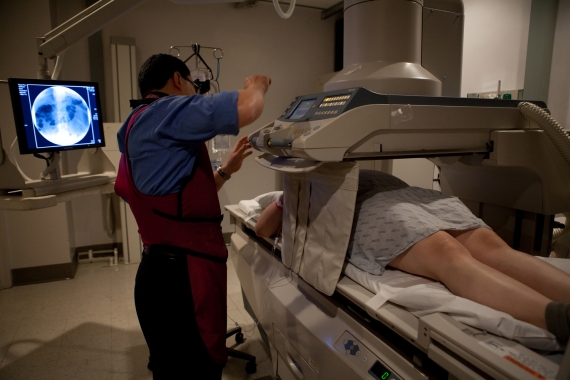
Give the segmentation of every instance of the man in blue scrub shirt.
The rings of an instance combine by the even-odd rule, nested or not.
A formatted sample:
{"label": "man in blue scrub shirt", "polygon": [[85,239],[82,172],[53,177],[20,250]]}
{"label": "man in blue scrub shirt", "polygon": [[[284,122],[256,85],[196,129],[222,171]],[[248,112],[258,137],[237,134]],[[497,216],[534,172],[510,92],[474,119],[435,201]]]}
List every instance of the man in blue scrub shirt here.
{"label": "man in blue scrub shirt", "polygon": [[246,78],[242,90],[206,96],[196,95],[196,87],[185,64],[177,58],[166,54],[158,54],[150,57],[143,65],[139,74],[139,85],[143,99],[142,104],[134,110],[118,133],[119,147],[122,155],[115,188],[116,193],[126,200],[134,214],[145,249],[136,277],[135,300],[138,318],[150,351],[154,379],[219,379],[227,358],[225,343],[226,319],[226,271],[227,249],[224,244],[220,223],[222,218],[217,192],[230,177],[240,169],[244,158],[252,154],[246,136],[238,141],[224,164],[213,173],[205,142],[218,134],[238,134],[239,130],[257,119],[263,110],[265,94],[271,82],[268,76],[254,75]]}

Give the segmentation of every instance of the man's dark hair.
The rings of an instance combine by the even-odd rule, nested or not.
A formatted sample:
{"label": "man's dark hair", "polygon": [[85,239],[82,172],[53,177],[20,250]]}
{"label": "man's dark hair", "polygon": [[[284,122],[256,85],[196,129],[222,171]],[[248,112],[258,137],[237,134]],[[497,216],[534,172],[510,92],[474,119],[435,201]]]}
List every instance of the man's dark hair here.
{"label": "man's dark hair", "polygon": [[142,66],[138,76],[138,82],[140,91],[143,98],[151,92],[151,91],[160,89],[165,86],[168,80],[173,76],[175,72],[179,72],[183,77],[187,78],[190,76],[190,72],[187,66],[178,58],[168,54],[155,54],[147,59]]}

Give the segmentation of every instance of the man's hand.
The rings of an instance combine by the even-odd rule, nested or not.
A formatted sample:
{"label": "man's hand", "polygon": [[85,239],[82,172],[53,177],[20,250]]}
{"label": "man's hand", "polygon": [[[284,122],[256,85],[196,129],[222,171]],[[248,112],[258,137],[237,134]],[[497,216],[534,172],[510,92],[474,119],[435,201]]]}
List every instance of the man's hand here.
{"label": "man's hand", "polygon": [[271,79],[267,76],[263,75],[253,75],[248,77],[244,81],[244,89],[238,91],[238,100],[237,104],[238,112],[238,127],[242,128],[254,122],[262,113],[264,106],[264,97],[271,83]]}
{"label": "man's hand", "polygon": [[263,93],[264,94],[266,93],[271,83],[271,78],[267,76],[263,75],[252,75],[248,77],[247,77],[244,82],[244,89],[247,89],[251,87],[258,87]]}
{"label": "man's hand", "polygon": [[233,148],[224,164],[221,167],[224,172],[231,175],[240,170],[244,159],[253,153],[251,150],[251,146],[248,142],[248,136],[243,136],[245,137],[240,138]]}

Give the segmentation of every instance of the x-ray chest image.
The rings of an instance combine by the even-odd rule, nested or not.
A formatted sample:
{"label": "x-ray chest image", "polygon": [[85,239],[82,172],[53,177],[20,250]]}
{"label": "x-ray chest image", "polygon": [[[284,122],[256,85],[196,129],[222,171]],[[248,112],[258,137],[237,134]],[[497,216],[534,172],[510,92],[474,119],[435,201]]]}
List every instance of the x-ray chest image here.
{"label": "x-ray chest image", "polygon": [[58,145],[69,145],[74,144],[82,140],[88,132],[91,118],[90,111],[85,101],[74,91],[68,88],[61,86],[49,87],[41,92],[35,100],[32,106],[32,113],[33,123],[38,132],[45,138],[51,142]]}

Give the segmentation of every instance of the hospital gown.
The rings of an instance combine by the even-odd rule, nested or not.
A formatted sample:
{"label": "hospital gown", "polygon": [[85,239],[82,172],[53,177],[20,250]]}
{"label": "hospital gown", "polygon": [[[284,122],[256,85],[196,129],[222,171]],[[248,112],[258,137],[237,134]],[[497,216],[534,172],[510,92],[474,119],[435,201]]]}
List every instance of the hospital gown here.
{"label": "hospital gown", "polygon": [[445,195],[437,191],[410,186],[392,175],[372,170],[361,170],[352,232],[347,253],[348,261],[361,270],[377,275],[384,273],[385,268],[395,257],[426,237],[441,230],[467,230],[477,228],[489,228],[482,220],[474,216],[471,212],[459,199]]}

